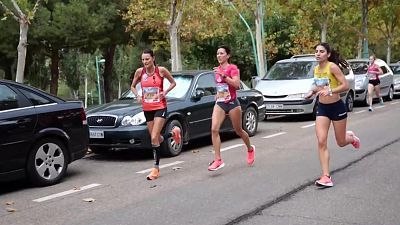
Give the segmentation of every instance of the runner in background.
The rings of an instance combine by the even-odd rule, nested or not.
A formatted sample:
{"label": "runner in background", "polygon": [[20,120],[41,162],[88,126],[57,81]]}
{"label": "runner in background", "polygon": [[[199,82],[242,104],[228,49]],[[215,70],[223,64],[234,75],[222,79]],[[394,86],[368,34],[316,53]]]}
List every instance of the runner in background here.
{"label": "runner in background", "polygon": [[384,103],[382,98],[380,95],[380,82],[379,75],[382,75],[383,73],[382,69],[375,62],[376,58],[375,55],[371,55],[369,59],[370,60],[370,64],[367,71],[368,75],[369,82],[368,87],[368,99],[369,109],[370,113],[373,109],[372,110],[373,96],[373,91],[375,91],[376,96],[379,97],[380,104],[383,105]]}
{"label": "runner in background", "polygon": [[247,152],[247,162],[250,166],[254,163],[255,157],[255,146],[250,144],[249,136],[242,128],[242,113],[240,104],[236,97],[237,97],[236,90],[240,88],[240,78],[239,71],[236,65],[229,63],[230,55],[231,52],[228,46],[220,46],[217,51],[217,59],[219,63],[219,66],[214,68],[215,76],[217,87],[216,103],[213,110],[212,117],[212,124],[211,131],[213,147],[215,154],[215,159],[210,164],[208,168],[209,171],[215,171],[221,168],[225,165],[222,159],[220,150],[221,146],[220,134],[219,134],[221,125],[225,119],[226,114],[228,114],[236,134],[241,137],[246,146]]}

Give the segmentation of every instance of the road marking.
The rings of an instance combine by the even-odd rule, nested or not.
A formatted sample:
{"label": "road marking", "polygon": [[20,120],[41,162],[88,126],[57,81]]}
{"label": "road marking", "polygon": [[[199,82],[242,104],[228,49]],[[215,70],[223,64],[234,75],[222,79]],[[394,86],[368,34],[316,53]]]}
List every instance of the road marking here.
{"label": "road marking", "polygon": [[[164,168],[172,166],[183,163],[185,161],[175,161],[175,162],[167,164],[162,164],[164,165],[159,166],[159,168]],[[146,173],[151,172],[151,170],[154,168],[149,168],[151,169],[148,169],[136,172],[137,173],[142,174]]]}
{"label": "road marking", "polygon": [[376,109],[384,108],[386,106],[376,106],[378,107],[373,107]]}
{"label": "road marking", "polygon": [[400,103],[398,102],[393,102],[389,104],[391,104],[392,105]]}
{"label": "road marking", "polygon": [[33,200],[35,202],[42,202],[56,198],[60,197],[74,193],[78,192],[92,188],[96,187],[101,185],[102,184],[93,183],[95,184],[90,184],[79,188],[73,189],[59,193],[58,193],[51,195],[40,198]]}
{"label": "road marking", "polygon": [[287,133],[285,132],[281,132],[274,134],[263,137],[261,137],[265,139],[274,137],[279,136]]}
{"label": "road marking", "polygon": [[315,123],[314,123],[300,127],[302,128],[306,128],[315,126]]}
{"label": "road marking", "polygon": [[365,110],[361,110],[353,113],[357,114],[362,113],[367,111]]}
{"label": "road marking", "polygon": [[235,144],[237,145],[233,145],[228,147],[223,148],[220,150],[221,152],[229,150],[235,148],[244,146],[244,144]]}

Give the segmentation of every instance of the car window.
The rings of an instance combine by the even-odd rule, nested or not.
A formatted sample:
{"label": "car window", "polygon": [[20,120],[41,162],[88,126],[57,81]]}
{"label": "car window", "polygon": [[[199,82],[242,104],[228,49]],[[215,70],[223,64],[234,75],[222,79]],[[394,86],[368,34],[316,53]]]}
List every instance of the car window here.
{"label": "car window", "polygon": [[37,105],[42,105],[52,103],[50,100],[40,95],[30,91],[20,88],[17,89],[22,92],[32,103],[32,104],[36,106]]}
{"label": "car window", "polygon": [[272,80],[295,80],[312,78],[313,76],[313,70],[317,63],[312,61],[299,61],[297,62],[276,63],[270,70],[263,79]]}
{"label": "car window", "polygon": [[389,73],[388,72],[388,71],[386,67],[385,66],[381,66],[381,68],[383,72],[383,74]]}
{"label": "car window", "polygon": [[400,65],[394,65],[390,66],[390,67],[394,74],[400,74]]}
{"label": "car window", "polygon": [[205,93],[204,96],[215,95],[216,93],[216,86],[215,79],[213,74],[204,74],[206,75],[201,75],[198,80],[196,86],[196,88],[200,88],[204,89]]}
{"label": "car window", "polygon": [[350,65],[352,69],[354,74],[357,75],[366,74],[368,69],[368,63],[366,62],[351,62]]}
{"label": "car window", "polygon": [[5,85],[0,85],[0,111],[5,110],[14,109],[19,107],[18,98],[17,94],[11,89]]}

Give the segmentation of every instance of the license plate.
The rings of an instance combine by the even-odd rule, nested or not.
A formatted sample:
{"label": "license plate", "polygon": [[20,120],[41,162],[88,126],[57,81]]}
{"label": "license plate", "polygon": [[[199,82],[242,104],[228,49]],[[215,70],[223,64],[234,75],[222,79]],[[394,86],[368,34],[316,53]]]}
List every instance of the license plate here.
{"label": "license plate", "polygon": [[90,138],[104,138],[104,131],[90,131]]}
{"label": "license plate", "polygon": [[283,109],[283,104],[266,104],[265,107],[266,105],[266,109]]}

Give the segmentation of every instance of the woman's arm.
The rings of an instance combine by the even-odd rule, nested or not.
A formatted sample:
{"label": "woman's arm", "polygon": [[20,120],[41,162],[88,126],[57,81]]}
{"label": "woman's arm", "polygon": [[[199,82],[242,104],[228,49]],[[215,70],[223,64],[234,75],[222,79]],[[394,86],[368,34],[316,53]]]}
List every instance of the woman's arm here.
{"label": "woman's arm", "polygon": [[348,83],[343,73],[340,69],[336,64],[332,64],[330,68],[331,73],[334,75],[339,82],[340,84],[339,86],[330,90],[330,93],[328,89],[327,94],[328,95],[331,93],[334,94],[338,94],[346,91],[350,88],[349,87]]}
{"label": "woman's arm", "polygon": [[140,82],[140,78],[142,71],[143,68],[138,68],[140,69],[137,69],[134,75],[134,77],[132,81],[131,88],[132,93],[136,96],[136,99],[139,99],[138,96],[139,95],[137,89],[136,90],[136,85]]}

